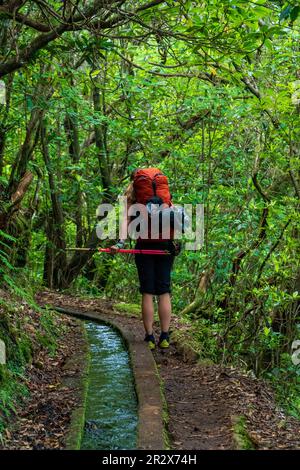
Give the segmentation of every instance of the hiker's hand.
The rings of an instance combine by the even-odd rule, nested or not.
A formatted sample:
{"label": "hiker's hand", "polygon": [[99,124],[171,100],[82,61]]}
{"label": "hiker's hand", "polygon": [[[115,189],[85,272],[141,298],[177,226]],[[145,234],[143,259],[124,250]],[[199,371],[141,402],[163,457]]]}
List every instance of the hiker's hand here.
{"label": "hiker's hand", "polygon": [[120,247],[116,245],[114,245],[110,247],[111,253],[114,254],[115,254],[119,251]]}

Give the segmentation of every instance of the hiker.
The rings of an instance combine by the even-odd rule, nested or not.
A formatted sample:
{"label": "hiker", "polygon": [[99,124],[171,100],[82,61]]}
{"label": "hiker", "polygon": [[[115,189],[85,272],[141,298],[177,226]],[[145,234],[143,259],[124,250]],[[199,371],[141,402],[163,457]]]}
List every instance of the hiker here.
{"label": "hiker", "polygon": [[[166,250],[172,254],[168,255],[158,255],[136,254],[135,258],[139,279],[140,287],[140,291],[142,295],[142,315],[145,332],[145,340],[151,350],[155,349],[155,339],[153,331],[154,313],[154,309],[153,296],[157,296],[158,302],[158,312],[160,321],[161,331],[158,343],[159,348],[169,348],[169,332],[171,317],[171,271],[175,254],[175,247],[172,237],[172,230],[164,239],[162,229],[158,235],[158,239],[151,239],[151,211],[156,210],[159,205],[162,209],[168,210],[172,204],[169,190],[167,177],[157,168],[149,168],[145,169],[136,169],[131,176],[131,181],[124,194],[127,199],[127,205],[128,209],[135,203],[143,204],[144,212],[144,217],[148,219],[148,229],[137,238],[135,249],[153,249]],[[119,249],[124,247],[125,239],[120,239],[116,244],[111,247],[111,252],[116,253]],[[122,232],[127,234],[127,228],[130,221],[128,216],[124,222],[126,230]]]}

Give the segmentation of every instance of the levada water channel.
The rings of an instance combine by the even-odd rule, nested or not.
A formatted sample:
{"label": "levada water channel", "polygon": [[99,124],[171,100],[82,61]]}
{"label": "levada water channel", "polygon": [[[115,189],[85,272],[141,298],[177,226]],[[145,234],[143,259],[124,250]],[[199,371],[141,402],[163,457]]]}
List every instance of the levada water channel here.
{"label": "levada water channel", "polygon": [[84,322],[90,347],[91,362],[90,366],[88,396],[87,400],[85,428],[81,446],[82,450],[92,450],[135,449],[137,436],[137,399],[134,386],[134,379],[130,365],[129,356],[125,343],[119,333],[110,326],[93,322]]}

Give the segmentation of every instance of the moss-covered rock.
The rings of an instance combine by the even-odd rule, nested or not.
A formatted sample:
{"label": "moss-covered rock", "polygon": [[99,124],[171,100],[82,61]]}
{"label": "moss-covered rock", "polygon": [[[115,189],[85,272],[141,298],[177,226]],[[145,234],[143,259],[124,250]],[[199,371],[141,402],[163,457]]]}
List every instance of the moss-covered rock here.
{"label": "moss-covered rock", "polygon": [[122,302],[121,302],[114,305],[114,310],[116,310],[128,315],[139,317],[141,314],[141,309],[140,305]]}
{"label": "moss-covered rock", "polygon": [[251,439],[248,433],[246,420],[244,416],[234,416],[232,417],[233,429],[233,435],[236,447],[239,450],[254,450],[255,448],[254,444]]}

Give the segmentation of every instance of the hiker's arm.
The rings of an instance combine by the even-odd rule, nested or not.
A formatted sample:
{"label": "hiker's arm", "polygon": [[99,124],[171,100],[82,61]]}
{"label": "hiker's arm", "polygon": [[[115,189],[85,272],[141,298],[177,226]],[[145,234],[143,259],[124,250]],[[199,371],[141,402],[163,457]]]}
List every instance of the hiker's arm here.
{"label": "hiker's arm", "polygon": [[120,237],[117,243],[110,247],[112,252],[112,253],[116,253],[120,248],[123,248],[127,239],[127,231],[130,220],[128,213],[130,206],[130,205],[127,201],[127,211],[124,218],[124,215],[122,218],[120,232]]}

